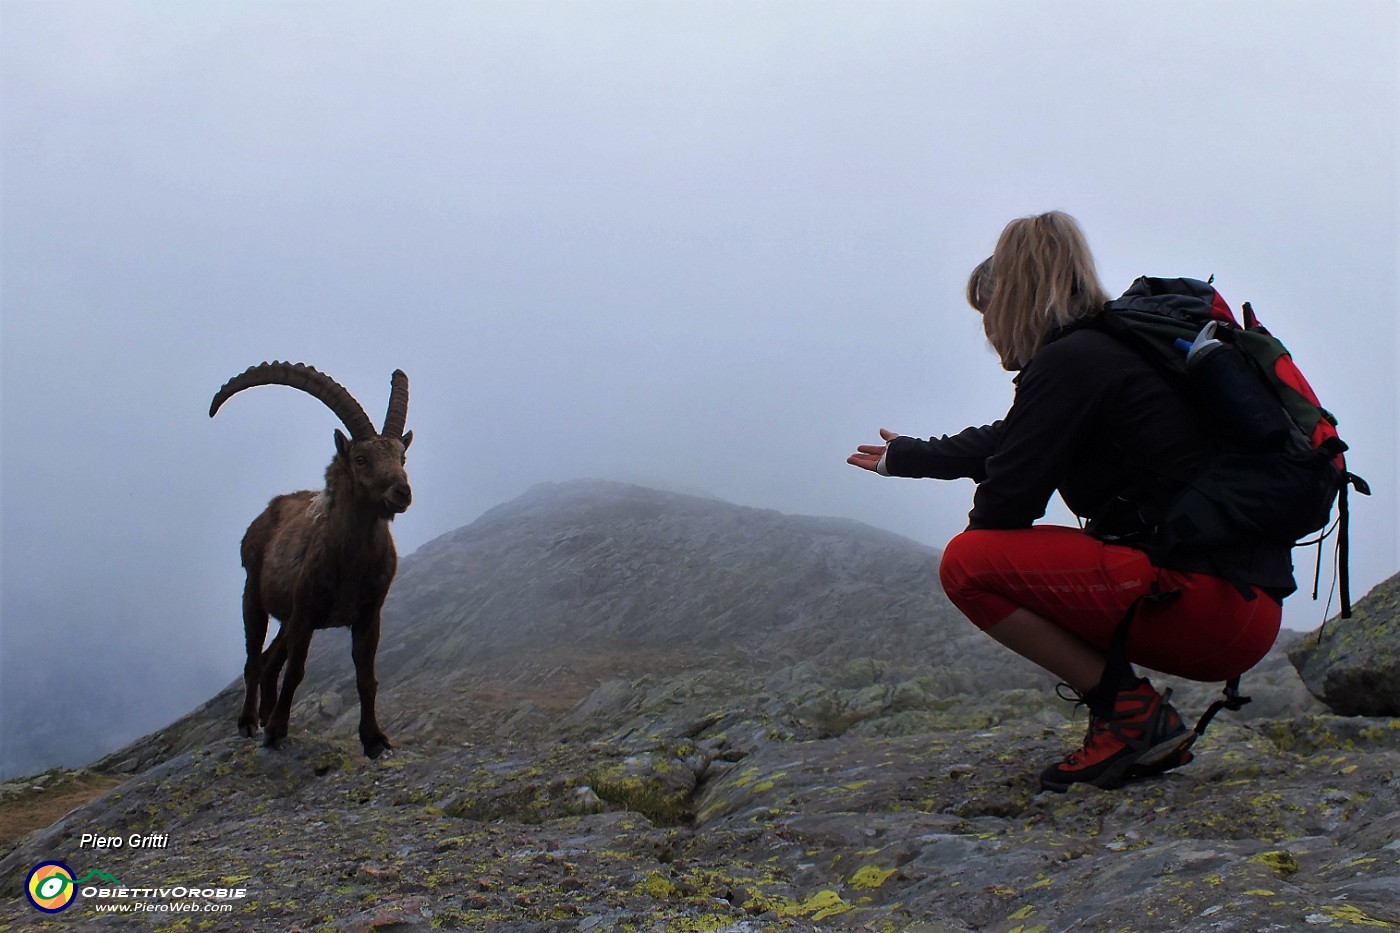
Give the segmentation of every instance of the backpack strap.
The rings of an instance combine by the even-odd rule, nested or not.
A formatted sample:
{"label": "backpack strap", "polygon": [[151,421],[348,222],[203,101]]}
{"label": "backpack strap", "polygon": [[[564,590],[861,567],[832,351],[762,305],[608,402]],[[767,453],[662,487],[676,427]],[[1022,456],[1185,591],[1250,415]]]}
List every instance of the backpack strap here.
{"label": "backpack strap", "polygon": [[1339,596],[1341,604],[1340,618],[1347,619],[1352,618],[1352,606],[1350,594],[1349,569],[1349,508],[1348,493],[1350,488],[1354,488],[1358,493],[1368,496],[1372,494],[1369,485],[1362,477],[1348,471],[1344,475],[1339,486],[1337,501],[1338,515],[1338,562]]}
{"label": "backpack strap", "polygon": [[[1322,567],[1323,545],[1334,529],[1338,535],[1336,550],[1336,575],[1340,604],[1339,618],[1348,619],[1352,617],[1349,571],[1349,528],[1350,524],[1349,493],[1352,489],[1362,495],[1370,496],[1372,492],[1368,482],[1357,474],[1343,470],[1337,489],[1337,520],[1333,528],[1308,541],[1299,542],[1297,546],[1317,545],[1312,598],[1315,602],[1319,598]],[[1318,636],[1320,641],[1325,628],[1325,622],[1319,629]]]}
{"label": "backpack strap", "polygon": [[1345,477],[1339,487],[1337,503],[1338,513],[1338,534],[1339,596],[1341,604],[1341,618],[1351,618],[1351,607],[1349,572],[1349,528],[1348,481]]}
{"label": "backpack strap", "polygon": [[1105,668],[1099,683],[1083,695],[1084,701],[1092,714],[1102,719],[1111,718],[1118,694],[1128,677],[1131,667],[1127,654],[1127,643],[1131,625],[1141,604],[1165,604],[1182,596],[1181,589],[1164,590],[1154,581],[1149,591],[1137,597],[1130,603],[1122,617],[1113,630],[1107,650]]}
{"label": "backpack strap", "polygon": [[1215,700],[1200,718],[1194,729],[1194,733],[1187,747],[1203,734],[1209,724],[1217,713],[1223,709],[1238,711],[1245,705],[1251,702],[1252,698],[1241,695],[1239,691],[1241,678],[1237,676],[1227,681],[1223,688],[1223,698]]}

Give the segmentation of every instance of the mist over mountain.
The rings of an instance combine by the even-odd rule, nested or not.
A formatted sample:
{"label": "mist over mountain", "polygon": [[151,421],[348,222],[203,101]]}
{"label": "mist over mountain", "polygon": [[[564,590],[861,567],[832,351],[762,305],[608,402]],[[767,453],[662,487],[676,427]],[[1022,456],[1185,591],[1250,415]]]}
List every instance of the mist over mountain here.
{"label": "mist over mountain", "polygon": [[[0,684],[0,780],[56,767],[79,767],[113,751],[207,699],[211,690],[224,683],[234,664],[215,665],[178,656],[163,659],[158,677],[141,676],[153,668],[150,645],[125,636],[141,629],[142,618],[134,614],[123,618],[99,592],[84,599],[93,607],[84,618],[98,620],[84,626],[49,624],[48,607],[26,605],[21,601],[12,618],[7,617],[1,652],[23,664],[7,663]],[[96,641],[74,644],[57,634],[83,627],[99,634]],[[236,625],[237,607],[232,606],[229,621]]]}

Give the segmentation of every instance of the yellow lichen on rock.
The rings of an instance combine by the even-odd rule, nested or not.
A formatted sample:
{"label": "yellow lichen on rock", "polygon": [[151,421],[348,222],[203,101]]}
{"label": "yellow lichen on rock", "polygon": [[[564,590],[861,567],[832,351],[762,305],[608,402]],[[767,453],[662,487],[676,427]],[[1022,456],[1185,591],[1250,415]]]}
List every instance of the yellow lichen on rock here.
{"label": "yellow lichen on rock", "polygon": [[895,873],[896,869],[884,869],[875,865],[866,865],[857,870],[851,877],[848,884],[851,888],[862,890],[879,888]]}
{"label": "yellow lichen on rock", "polygon": [[1327,905],[1320,908],[1321,913],[1332,919],[1349,924],[1393,929],[1400,928],[1400,924],[1370,916],[1360,909],[1352,905]]}
{"label": "yellow lichen on rock", "polygon": [[673,897],[677,894],[677,889],[674,883],[658,871],[654,871],[647,874],[638,887],[639,892],[659,900],[663,900]]}
{"label": "yellow lichen on rock", "polygon": [[1296,859],[1289,853],[1283,850],[1274,850],[1257,854],[1249,858],[1248,862],[1266,865],[1282,876],[1286,877],[1295,874],[1299,869]]}

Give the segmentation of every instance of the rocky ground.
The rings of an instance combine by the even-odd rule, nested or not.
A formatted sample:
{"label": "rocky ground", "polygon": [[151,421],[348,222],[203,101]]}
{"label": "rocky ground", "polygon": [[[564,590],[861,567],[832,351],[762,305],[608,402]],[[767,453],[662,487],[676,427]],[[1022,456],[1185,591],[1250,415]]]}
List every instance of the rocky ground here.
{"label": "rocky ground", "polygon": [[[1217,718],[1184,769],[1114,791],[1037,792],[1036,771],[1082,741],[1084,721],[1038,676],[989,647],[928,590],[929,551],[861,529],[612,488],[580,496],[553,490],[435,543],[404,563],[381,650],[384,724],[399,748],[391,758],[367,761],[353,738],[354,689],[325,649],[316,656],[281,750],[233,735],[238,690],[232,686],[186,717],[89,768],[0,784],[0,826],[19,827],[0,841],[0,930],[543,931],[1249,931],[1400,927],[1400,719],[1333,715],[1306,691],[1282,645],[1244,681],[1255,703]],[[29,870],[49,859],[65,862],[86,890],[66,911],[46,917],[23,897]],[[1189,718],[1203,710],[1217,687],[1159,679]],[[83,835],[122,838],[122,847],[96,848]]]}
{"label": "rocky ground", "polygon": [[[976,730],[801,739],[778,723],[740,708],[676,703],[674,697],[651,697],[621,730],[591,739],[401,750],[390,759],[368,762],[352,745],[301,735],[276,752],[235,736],[183,754],[130,779],[20,843],[0,863],[5,885],[0,930],[61,929],[340,931],[459,929],[515,931],[671,930],[1157,930],[1250,931],[1400,926],[1400,721],[1317,715],[1290,721],[1219,722],[1198,745],[1199,759],[1176,773],[1109,792],[1084,787],[1063,795],[1037,792],[1033,771],[1079,740],[1081,725],[1020,720]],[[245,888],[229,913],[100,914],[92,896],[48,920],[26,905],[19,888],[29,867],[56,858],[82,874],[98,868],[129,887]],[[82,833],[115,836],[169,834],[167,848],[98,850],[80,846]],[[671,704],[681,716],[657,717],[657,702]]]}

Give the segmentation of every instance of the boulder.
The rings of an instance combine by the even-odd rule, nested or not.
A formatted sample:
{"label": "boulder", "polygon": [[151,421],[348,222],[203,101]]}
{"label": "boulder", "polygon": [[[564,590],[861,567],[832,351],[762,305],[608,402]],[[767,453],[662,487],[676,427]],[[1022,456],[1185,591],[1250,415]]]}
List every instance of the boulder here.
{"label": "boulder", "polygon": [[1337,714],[1382,717],[1400,717],[1400,578],[1399,574],[1380,584],[1354,605],[1351,619],[1331,619],[1319,630],[1301,639],[1289,650],[1289,657],[1310,692]]}

